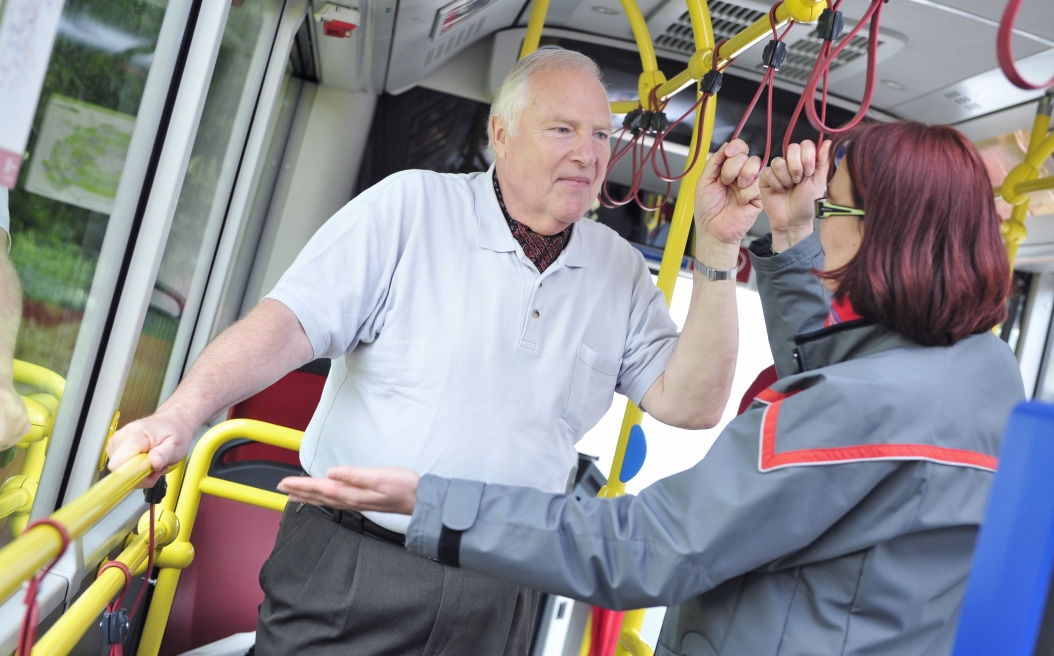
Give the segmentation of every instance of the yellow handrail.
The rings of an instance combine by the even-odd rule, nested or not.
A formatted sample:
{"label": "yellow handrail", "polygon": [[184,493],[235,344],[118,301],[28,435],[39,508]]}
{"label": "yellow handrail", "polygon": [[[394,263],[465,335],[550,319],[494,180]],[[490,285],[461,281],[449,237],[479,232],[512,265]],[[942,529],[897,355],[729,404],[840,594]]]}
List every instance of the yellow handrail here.
{"label": "yellow handrail", "polygon": [[1054,153],[1054,134],[1046,136],[1050,125],[1052,109],[1054,109],[1054,92],[1048,92],[1039,102],[1024,161],[1009,172],[998,191],[1005,201],[1013,206],[1011,216],[1001,224],[1001,229],[1009,262],[1012,269],[1015,262],[1018,248],[1027,236],[1025,221],[1032,192],[1054,187],[1054,177],[1038,179],[1040,164]]}
{"label": "yellow handrail", "polygon": [[[690,59],[687,68],[679,73],[656,89],[656,95],[660,100],[676,94],[694,81],[700,80],[712,67],[712,59],[714,44],[712,32],[707,23],[707,30],[710,30],[710,40],[701,40],[696,36],[696,51]],[[772,28],[767,14],[732,37],[721,46],[717,68],[722,68],[751,47],[770,37]],[[810,23],[816,21],[826,6],[826,0],[785,0],[776,10],[776,29],[784,27],[791,21]],[[693,28],[702,17],[689,1],[688,6]],[[647,97],[643,91],[641,95],[642,103]],[[620,103],[619,109],[624,109],[624,104]]]}
{"label": "yellow handrail", "polygon": [[[88,489],[84,494],[51,515],[51,519],[65,527],[71,540],[81,536],[129,494],[143,480],[152,472],[146,454],[140,454],[117,470]],[[44,525],[28,530],[0,551],[0,600],[6,599],[17,590],[22,583],[30,578],[58,554],[62,544],[60,536],[54,528]]]}
{"label": "yellow handrail", "polygon": [[0,518],[9,517],[8,524],[14,537],[20,536],[27,523],[43,468],[49,439],[65,385],[65,378],[43,367],[16,359],[13,363],[14,381],[38,388],[43,392],[22,398],[32,427],[16,446],[26,449],[26,455],[20,473],[5,480],[0,487]]}
{"label": "yellow handrail", "polygon": [[51,395],[57,399],[61,400],[66,382],[64,378],[58,374],[41,366],[15,359],[13,368],[14,380],[31,385]]}
{"label": "yellow handrail", "polygon": [[[99,615],[110,601],[125,587],[126,581],[123,572],[116,568],[108,568],[99,575],[35,645],[32,651],[33,656],[64,656],[73,650],[87,631],[95,625]],[[149,516],[145,514],[139,523],[139,534],[122,552],[116,560],[126,565],[133,578],[143,573],[147,565],[149,552]],[[178,532],[178,522],[173,513],[157,509],[158,514],[155,518],[155,550],[171,542]]]}
{"label": "yellow handrail", "polygon": [[148,612],[138,652],[139,656],[155,656],[159,651],[182,568],[188,566],[194,553],[190,540],[202,494],[209,494],[281,512],[286,504],[287,496],[208,476],[208,469],[219,447],[234,439],[245,438],[298,452],[303,432],[248,419],[237,419],[224,422],[210,429],[197,443],[183,473],[181,490],[175,505],[175,515],[178,521],[178,533],[174,541],[162,550],[158,563],[161,567]]}

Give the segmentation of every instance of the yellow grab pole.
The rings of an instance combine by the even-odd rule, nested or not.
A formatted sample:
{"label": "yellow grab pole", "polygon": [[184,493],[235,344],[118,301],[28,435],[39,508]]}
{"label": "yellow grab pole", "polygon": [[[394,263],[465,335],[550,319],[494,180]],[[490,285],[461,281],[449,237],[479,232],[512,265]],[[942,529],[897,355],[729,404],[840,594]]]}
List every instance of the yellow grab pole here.
{"label": "yellow grab pole", "polygon": [[[722,67],[754,45],[766,39],[771,37],[772,28],[767,14],[739,32],[722,45],[720,52],[719,67]],[[810,23],[818,20],[823,11],[827,6],[826,0],[786,0],[776,9],[776,21],[777,29],[783,27],[792,20],[804,23]]]}
{"label": "yellow grab pole", "polygon": [[[51,515],[51,519],[65,527],[71,539],[80,537],[130,493],[143,480],[152,472],[146,455],[142,453],[87,490],[84,494]],[[30,578],[58,554],[62,543],[59,534],[53,527],[43,525],[28,530],[0,551],[0,600],[6,599],[18,589],[22,582]]]}
{"label": "yellow grab pole", "polygon": [[[108,568],[99,575],[35,645],[32,652],[33,656],[64,656],[73,650],[87,631],[92,627],[105,607],[125,587],[125,575],[117,568]],[[148,518],[147,514],[140,521],[140,534],[123,550],[116,560],[126,565],[134,578],[145,571],[149,553]],[[155,549],[173,540],[179,527],[174,514],[158,508],[159,515],[155,519]],[[125,598],[126,603],[133,600]]]}
{"label": "yellow grab pole", "polygon": [[[180,493],[175,506],[175,514],[179,523],[178,533],[173,543],[164,549],[160,557],[163,563],[170,549],[178,554],[174,559],[184,566],[190,561],[183,554],[192,553],[190,541],[202,493],[209,494],[279,511],[284,508],[286,496],[214,478],[208,476],[208,469],[219,447],[233,439],[245,438],[295,451],[299,450],[302,432],[253,420],[235,419],[218,424],[203,435],[182,470]],[[173,567],[162,567],[155,586],[138,651],[139,656],[156,656],[160,648],[180,576],[180,569]]]}
{"label": "yellow grab pole", "polygon": [[43,440],[49,436],[54,422],[54,416],[57,409],[57,401],[48,393],[22,397],[31,426],[29,432],[23,436],[17,446],[23,448],[27,448],[33,443]]}
{"label": "yellow grab pole", "polygon": [[1000,188],[999,192],[1005,201],[1013,206],[1011,216],[1001,224],[1001,229],[1009,262],[1012,269],[1016,260],[1018,247],[1027,236],[1027,229],[1025,225],[1030,199],[1029,192],[1022,189],[1032,181],[1038,182],[1038,170],[1043,161],[1054,153],[1054,134],[1047,136],[1054,104],[1054,92],[1048,92],[1039,102],[1024,162],[1016,166],[1009,172]]}
{"label": "yellow grab pole", "polygon": [[15,381],[31,385],[61,400],[66,382],[62,376],[41,366],[16,359],[13,362],[13,375]]}
{"label": "yellow grab pole", "polygon": [[[13,536],[17,538],[22,534],[26,527],[38,487],[40,475],[42,471],[48,443],[48,437],[29,445],[23,465],[21,474],[12,477],[5,481],[0,491],[16,488],[27,496],[22,506],[11,511],[8,523]],[[4,512],[0,510],[0,517],[6,516]]]}
{"label": "yellow grab pole", "polygon": [[[656,96],[661,99],[676,94],[693,80],[700,80],[711,67],[713,47],[712,37],[707,44],[696,40],[696,52],[689,60],[688,68],[672,78],[656,90]],[[772,28],[767,14],[727,40],[720,48],[718,66],[722,68],[751,47],[771,36]],[[813,22],[818,19],[826,5],[826,0],[787,0],[776,9],[776,28],[781,29],[792,20],[805,23]],[[697,17],[693,14],[692,21],[694,26]],[[689,2],[689,12],[694,9]]]}
{"label": "yellow grab pole", "polygon": [[1054,190],[1054,175],[1045,177],[1019,183],[1013,188],[1016,193],[1028,194],[1039,191]]}
{"label": "yellow grab pole", "polygon": [[0,518],[6,517],[20,511],[32,505],[33,495],[29,490],[22,487],[22,481],[17,477],[13,477],[5,481],[0,491]]}
{"label": "yellow grab pole", "polygon": [[199,482],[199,489],[201,493],[220,497],[238,502],[266,508],[282,513],[289,498],[285,495],[262,490],[247,485],[236,483],[213,477],[206,476]]}
{"label": "yellow grab pole", "polygon": [[[687,164],[691,164],[695,154],[695,146],[698,142],[705,151],[700,151],[698,161],[682,179],[658,277],[657,285],[663,293],[668,307],[671,302],[676,281],[681,268],[685,248],[693,220],[695,187],[709,151],[716,108],[716,97],[706,102],[705,113],[702,107],[698,108]],[[628,402],[607,484],[597,496],[612,498],[625,493],[625,484],[619,479],[631,428],[643,419],[643,411],[632,402]],[[624,617],[615,656],[650,656],[652,650],[640,638],[639,633],[646,610],[640,609],[627,612]],[[714,40],[708,8],[703,0],[690,0],[688,4],[697,50],[714,49]]]}
{"label": "yellow grab pole", "polygon": [[539,46],[541,35],[548,9],[549,4],[549,0],[534,0],[524,40],[521,49],[519,58],[521,59],[537,50]]}

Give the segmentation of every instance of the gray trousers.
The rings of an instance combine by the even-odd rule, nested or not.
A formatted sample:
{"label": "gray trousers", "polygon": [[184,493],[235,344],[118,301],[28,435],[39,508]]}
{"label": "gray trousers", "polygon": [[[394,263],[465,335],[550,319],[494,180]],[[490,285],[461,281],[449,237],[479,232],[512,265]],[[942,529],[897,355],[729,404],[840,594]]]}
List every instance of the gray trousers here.
{"label": "gray trousers", "polygon": [[338,524],[312,505],[287,504],[275,546],[260,572],[260,584],[266,596],[260,610],[255,652],[256,656],[316,655],[413,656],[527,656],[530,645],[538,593],[476,573],[448,566],[408,553],[402,546],[360,534]]}

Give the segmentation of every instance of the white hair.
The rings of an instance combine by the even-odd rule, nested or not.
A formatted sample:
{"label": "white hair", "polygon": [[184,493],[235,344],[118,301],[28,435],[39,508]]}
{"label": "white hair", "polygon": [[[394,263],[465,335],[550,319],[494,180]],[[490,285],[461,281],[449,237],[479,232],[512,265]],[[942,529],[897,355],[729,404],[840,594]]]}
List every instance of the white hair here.
{"label": "white hair", "polygon": [[530,99],[528,88],[529,80],[534,73],[544,70],[574,70],[590,74],[604,86],[601,70],[593,59],[578,52],[563,49],[556,46],[543,46],[534,52],[520,59],[504,79],[492,102],[487,124],[488,144],[493,144],[493,135],[491,125],[491,119],[496,116],[501,118],[510,136],[516,136],[519,120]]}

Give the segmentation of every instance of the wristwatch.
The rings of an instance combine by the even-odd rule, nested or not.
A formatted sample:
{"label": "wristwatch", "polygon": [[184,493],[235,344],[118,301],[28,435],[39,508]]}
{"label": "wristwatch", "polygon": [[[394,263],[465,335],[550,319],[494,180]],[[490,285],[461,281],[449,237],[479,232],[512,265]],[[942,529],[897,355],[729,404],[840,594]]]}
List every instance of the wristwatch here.
{"label": "wristwatch", "polygon": [[720,270],[711,268],[702,263],[698,258],[693,258],[695,263],[695,270],[700,273],[709,280],[714,281],[735,280],[739,269],[735,268],[726,270]]}

